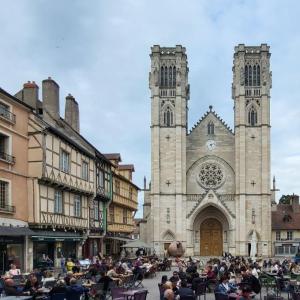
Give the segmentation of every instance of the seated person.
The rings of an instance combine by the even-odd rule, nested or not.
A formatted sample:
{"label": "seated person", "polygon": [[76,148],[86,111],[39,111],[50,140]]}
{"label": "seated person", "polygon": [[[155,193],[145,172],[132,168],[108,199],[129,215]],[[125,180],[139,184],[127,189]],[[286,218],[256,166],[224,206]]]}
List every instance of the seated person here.
{"label": "seated person", "polygon": [[218,285],[215,290],[215,293],[218,293],[226,295],[230,293],[232,293],[236,292],[237,288],[229,282],[229,277],[227,274],[223,274],[220,279],[220,283]]}
{"label": "seated person", "polygon": [[117,275],[116,268],[112,266],[110,266],[108,272],[107,271],[107,276],[111,278],[112,280],[115,279],[118,283],[119,284],[123,281],[120,279],[120,275],[118,273]]}
{"label": "seated person", "polygon": [[15,264],[11,264],[10,266],[10,270],[8,272],[9,275],[12,276],[20,275],[21,274],[20,269],[17,269]]}
{"label": "seated person", "polygon": [[75,265],[71,258],[68,258],[66,265],[67,270],[68,272],[72,271],[74,270],[72,270]]}
{"label": "seated person", "polygon": [[207,280],[215,280],[216,278],[216,274],[213,270],[213,268],[210,264],[206,269]]}
{"label": "seated person", "polygon": [[106,276],[108,275],[104,272],[101,272],[100,275],[101,276],[98,282],[99,283],[103,283],[103,290],[106,291],[109,289],[109,284],[114,281],[110,278],[112,277]]}
{"label": "seated person", "polygon": [[73,272],[72,271],[68,271],[64,279],[65,282],[68,287],[70,285],[70,281],[73,277]]}
{"label": "seated person", "polygon": [[66,293],[66,285],[64,280],[59,280],[50,291],[49,295],[52,296],[53,294]]}
{"label": "seated person", "polygon": [[30,295],[35,295],[37,292],[40,286],[40,285],[37,278],[34,274],[30,274],[28,279],[25,284],[23,291],[25,292],[29,292]]}
{"label": "seated person", "polygon": [[192,289],[187,287],[187,282],[183,280],[182,282],[181,280],[181,286],[178,291],[178,296],[179,294],[180,299],[186,297],[195,297],[194,293]]}
{"label": "seated person", "polygon": [[174,292],[175,298],[178,294],[178,289],[177,285],[179,280],[175,277],[171,277],[170,280],[172,288],[173,294]]}
{"label": "seated person", "polygon": [[242,288],[247,286],[249,287],[251,291],[253,291],[257,294],[260,292],[261,288],[261,286],[259,280],[248,271],[247,271],[245,267],[242,267],[241,270],[242,279],[240,285]]}
{"label": "seated person", "polygon": [[88,291],[88,289],[84,288],[84,287],[77,284],[77,280],[74,278],[73,277],[70,281],[70,286],[66,288],[66,300],[80,300],[82,294]]}
{"label": "seated person", "polygon": [[18,296],[22,295],[22,292],[18,290],[13,279],[9,278],[8,277],[5,281],[4,291],[5,291],[6,296]]}
{"label": "seated person", "polygon": [[172,285],[170,281],[168,281],[163,285],[163,289],[162,298],[165,300],[174,300],[175,298],[175,297],[174,293],[172,289]]}
{"label": "seated person", "polygon": [[250,298],[251,290],[248,286],[247,286],[246,286],[242,288],[241,294],[239,298],[239,300],[249,300],[253,298],[251,296]]}

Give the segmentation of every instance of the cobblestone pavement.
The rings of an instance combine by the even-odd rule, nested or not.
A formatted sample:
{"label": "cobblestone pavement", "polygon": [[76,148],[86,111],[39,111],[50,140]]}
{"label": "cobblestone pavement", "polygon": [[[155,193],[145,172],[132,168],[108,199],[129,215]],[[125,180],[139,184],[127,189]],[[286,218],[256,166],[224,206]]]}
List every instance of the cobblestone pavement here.
{"label": "cobblestone pavement", "polygon": [[[168,275],[166,276],[170,277],[175,269],[177,270],[178,269],[172,267],[172,271],[164,272],[157,272],[157,273],[156,277],[151,278],[147,278],[143,280],[143,284],[145,289],[147,289],[149,293],[147,297],[147,300],[159,300],[159,295],[158,284],[161,280],[162,275]],[[263,300],[266,295],[267,294],[265,289],[263,289],[261,295],[259,294],[254,298],[257,300]],[[206,296],[206,300],[215,300],[214,294],[212,293],[207,293]],[[280,296],[284,298],[282,299],[288,299],[288,297],[287,293],[283,292]],[[268,293],[274,295],[274,293],[270,292]],[[203,300],[203,297],[201,297],[201,300]]]}

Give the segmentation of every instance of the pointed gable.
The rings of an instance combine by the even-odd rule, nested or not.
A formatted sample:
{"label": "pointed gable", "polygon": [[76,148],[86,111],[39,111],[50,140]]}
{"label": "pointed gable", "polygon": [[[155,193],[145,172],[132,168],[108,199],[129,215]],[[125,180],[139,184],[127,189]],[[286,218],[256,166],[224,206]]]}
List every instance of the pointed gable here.
{"label": "pointed gable", "polygon": [[190,135],[199,127],[204,123],[207,126],[211,120],[214,123],[218,122],[221,126],[222,124],[226,130],[233,135],[234,135],[233,131],[226,123],[216,112],[212,110],[212,106],[210,106],[208,111],[202,116],[192,128],[189,132],[188,135]]}

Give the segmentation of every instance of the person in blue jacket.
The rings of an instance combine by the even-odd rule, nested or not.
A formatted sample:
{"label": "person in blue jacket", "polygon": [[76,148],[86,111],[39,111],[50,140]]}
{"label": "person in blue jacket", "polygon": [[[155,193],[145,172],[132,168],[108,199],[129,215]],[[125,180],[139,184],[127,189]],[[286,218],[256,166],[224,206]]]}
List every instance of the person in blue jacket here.
{"label": "person in blue jacket", "polygon": [[227,295],[231,293],[235,293],[237,291],[237,287],[231,283],[229,283],[229,278],[228,274],[225,274],[221,276],[220,281],[215,290],[215,293],[219,293],[222,294]]}

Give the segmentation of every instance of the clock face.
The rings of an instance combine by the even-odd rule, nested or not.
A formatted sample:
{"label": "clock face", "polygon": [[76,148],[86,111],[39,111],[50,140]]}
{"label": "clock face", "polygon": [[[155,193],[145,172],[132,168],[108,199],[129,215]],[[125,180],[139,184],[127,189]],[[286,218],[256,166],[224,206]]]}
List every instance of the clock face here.
{"label": "clock face", "polygon": [[213,140],[209,140],[206,142],[206,146],[208,150],[214,150],[216,147],[216,142]]}

